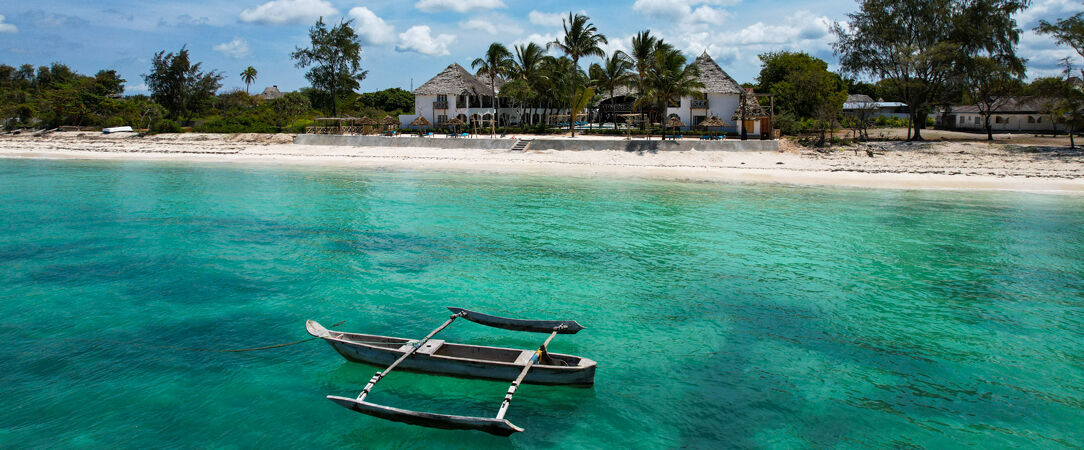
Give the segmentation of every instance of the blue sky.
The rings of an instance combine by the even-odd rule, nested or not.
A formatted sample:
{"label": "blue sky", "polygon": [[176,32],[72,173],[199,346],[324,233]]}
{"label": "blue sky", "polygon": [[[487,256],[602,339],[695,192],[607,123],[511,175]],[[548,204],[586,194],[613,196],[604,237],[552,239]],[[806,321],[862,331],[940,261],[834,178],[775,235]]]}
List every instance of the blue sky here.
{"label": "blue sky", "polygon": [[[585,12],[610,40],[609,50],[627,48],[631,35],[648,28],[694,57],[706,49],[724,69],[741,82],[753,81],[760,68],[757,55],[770,50],[802,50],[834,63],[828,26],[857,9],[856,1],[800,1],[698,0],[568,1],[532,2],[517,0],[227,0],[153,2],[125,0],[40,0],[31,2],[0,2],[0,63],[41,65],[61,61],[88,75],[102,68],[118,70],[128,81],[128,93],[146,92],[140,75],[147,72],[152,55],[159,50],[174,51],[187,44],[194,59],[225,73],[224,89],[244,88],[238,74],[250,64],[260,71],[253,91],[275,84],[285,91],[307,86],[302,69],[296,69],[288,53],[307,42],[307,30],[321,14],[327,22],[351,17],[364,41],[363,64],[370,76],[362,83],[362,91],[420,85],[453,61],[467,66],[495,40],[510,46],[530,41],[547,42],[561,32],[561,18],[570,11]],[[1018,52],[1029,61],[1030,77],[1054,74],[1059,58],[1077,55],[1070,49],[1056,47],[1048,37],[1025,31]],[[1084,10],[1080,0],[1034,0],[1031,8],[1017,17],[1021,27],[1029,31],[1039,19],[1056,19]]]}

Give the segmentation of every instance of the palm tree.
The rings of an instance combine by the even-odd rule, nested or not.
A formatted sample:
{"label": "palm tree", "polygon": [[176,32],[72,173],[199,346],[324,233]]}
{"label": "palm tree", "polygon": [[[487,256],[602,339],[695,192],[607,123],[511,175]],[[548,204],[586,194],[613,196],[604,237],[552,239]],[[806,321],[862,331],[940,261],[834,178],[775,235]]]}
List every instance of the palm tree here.
{"label": "palm tree", "polygon": [[608,58],[604,59],[604,66],[597,63],[592,64],[589,69],[590,77],[594,85],[608,92],[611,103],[610,105],[611,113],[613,112],[613,104],[614,92],[617,87],[630,85],[634,80],[631,72],[633,67],[633,63],[625,53],[619,50]]}
{"label": "palm tree", "polygon": [[668,103],[673,99],[688,96],[701,95],[704,84],[699,81],[699,70],[695,64],[686,64],[687,60],[680,51],[671,47],[659,47],[656,51],[654,63],[647,71],[645,79],[646,92],[644,96],[636,101],[640,104],[646,104],[653,101],[657,104],[662,116],[662,120],[666,120],[665,114]]}
{"label": "palm tree", "polygon": [[[605,53],[600,46],[608,43],[606,37],[599,33],[597,29],[587,16],[579,14],[573,15],[570,11],[568,21],[563,20],[564,37],[547,44],[547,48],[556,47],[570,57],[575,72],[579,72],[578,60],[584,56],[592,56],[605,57]],[[569,99],[571,111],[576,91],[575,78],[571,87]],[[575,138],[574,117],[570,115],[569,125],[573,137]]]}
{"label": "palm tree", "polygon": [[472,63],[472,68],[477,69],[477,74],[488,76],[490,80],[491,91],[493,96],[494,116],[491,135],[495,136],[495,127],[499,114],[499,98],[495,86],[495,78],[507,76],[510,71],[512,64],[512,55],[505,46],[499,43],[492,43],[487,50],[483,58],[476,58]]}
{"label": "palm tree", "polygon": [[516,85],[525,102],[537,100],[538,88],[543,81],[542,63],[545,58],[545,49],[533,42],[526,45],[515,46],[515,58],[512,63],[510,77],[522,82],[522,86]]}
{"label": "palm tree", "polygon": [[254,67],[250,66],[246,69],[240,73],[241,78],[246,84],[246,93],[249,93],[249,85],[254,82],[257,77],[258,72]]}

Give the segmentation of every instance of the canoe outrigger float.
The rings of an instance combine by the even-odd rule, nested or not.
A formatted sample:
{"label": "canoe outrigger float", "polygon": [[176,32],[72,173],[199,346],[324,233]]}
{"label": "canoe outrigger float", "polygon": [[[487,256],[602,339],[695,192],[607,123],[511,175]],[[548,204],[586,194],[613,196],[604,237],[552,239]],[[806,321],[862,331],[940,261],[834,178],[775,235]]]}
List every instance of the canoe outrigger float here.
{"label": "canoe outrigger float", "polygon": [[[477,430],[503,436],[524,431],[504,418],[515,393],[521,383],[588,386],[594,385],[596,361],[576,356],[549,353],[546,348],[557,334],[574,334],[585,328],[575,321],[529,320],[506,318],[479,313],[460,308],[447,308],[453,312],[449,319],[420,340],[332,331],[311,320],[307,321],[306,329],[312,336],[323,339],[348,360],[379,365],[389,364],[386,369],[374,375],[356,398],[326,396],[332,401],[351,410],[383,419],[436,428]],[[375,385],[397,366],[407,370],[457,376],[512,381],[495,418],[446,415],[399,409],[364,401]],[[432,338],[460,317],[487,326],[517,331],[549,333],[549,337],[536,351],[446,343]]]}

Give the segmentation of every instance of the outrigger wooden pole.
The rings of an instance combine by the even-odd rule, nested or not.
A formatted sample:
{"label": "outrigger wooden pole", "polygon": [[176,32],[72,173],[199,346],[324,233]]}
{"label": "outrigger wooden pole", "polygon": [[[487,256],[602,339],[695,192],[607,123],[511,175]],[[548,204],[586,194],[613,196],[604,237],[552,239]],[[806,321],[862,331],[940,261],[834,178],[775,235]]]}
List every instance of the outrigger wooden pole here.
{"label": "outrigger wooden pole", "polygon": [[528,372],[541,357],[544,352],[546,352],[546,348],[550,342],[559,332],[553,331],[543,344],[536,350],[535,354],[528,362],[517,378],[511,384],[497,414],[496,419],[502,421],[510,405],[510,403],[516,391]]}
{"label": "outrigger wooden pole", "polygon": [[412,344],[412,348],[400,357],[384,370],[375,374],[362,391],[357,398],[357,401],[363,401],[375,384],[383,378],[387,373],[391,371],[406,359],[413,355],[422,346],[435,335],[450,325],[455,319],[465,316],[465,313],[461,313],[452,314],[449,319],[422,339]]}

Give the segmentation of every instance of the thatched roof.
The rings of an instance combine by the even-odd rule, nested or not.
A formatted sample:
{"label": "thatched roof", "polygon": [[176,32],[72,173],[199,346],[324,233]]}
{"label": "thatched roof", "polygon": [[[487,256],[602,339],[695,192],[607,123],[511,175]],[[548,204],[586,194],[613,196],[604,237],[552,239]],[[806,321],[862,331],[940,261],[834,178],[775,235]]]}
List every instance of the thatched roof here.
{"label": "thatched roof", "polygon": [[711,116],[706,119],[700,122],[698,126],[706,128],[712,128],[725,127],[730,125],[716,116]]}
{"label": "thatched roof", "polygon": [[871,97],[864,94],[850,94],[846,99],[845,103],[873,103],[876,101]]}
{"label": "thatched roof", "polygon": [[381,120],[381,124],[386,125],[400,125],[400,121],[396,118],[390,116],[386,116]]}
{"label": "thatched roof", "polygon": [[666,123],[666,126],[670,128],[681,128],[686,125],[681,121],[679,117],[675,116],[671,116]]}
{"label": "thatched roof", "polygon": [[458,126],[463,125],[466,123],[464,122],[458,118],[452,118],[443,123],[445,124],[444,125],[454,126]]}
{"label": "thatched roof", "polygon": [[743,91],[742,87],[713,60],[706,51],[698,57],[694,63],[699,70],[700,74],[698,79],[705,85],[702,91],[706,93],[741,94]]}
{"label": "thatched roof", "polygon": [[[745,98],[744,105],[745,112],[744,117],[745,120],[752,120],[769,117],[769,116],[763,109],[756,98],[750,95]],[[739,107],[737,108],[732,116],[732,120],[739,121],[737,120],[742,120],[742,111],[741,102],[739,102]]]}
{"label": "thatched roof", "polygon": [[423,116],[418,115],[410,124],[412,126],[429,126],[432,124],[431,123],[428,119]]}
{"label": "thatched roof", "polygon": [[375,125],[379,123],[374,119],[367,117],[362,117],[357,119],[356,118],[356,123],[359,123],[363,125]]}
{"label": "thatched roof", "polygon": [[[484,81],[473,75],[457,63],[453,63],[437,75],[413,91],[413,95],[459,95],[463,94],[474,95],[491,95],[492,91],[489,86],[488,79]],[[498,78],[497,83],[498,90],[504,82]]]}

